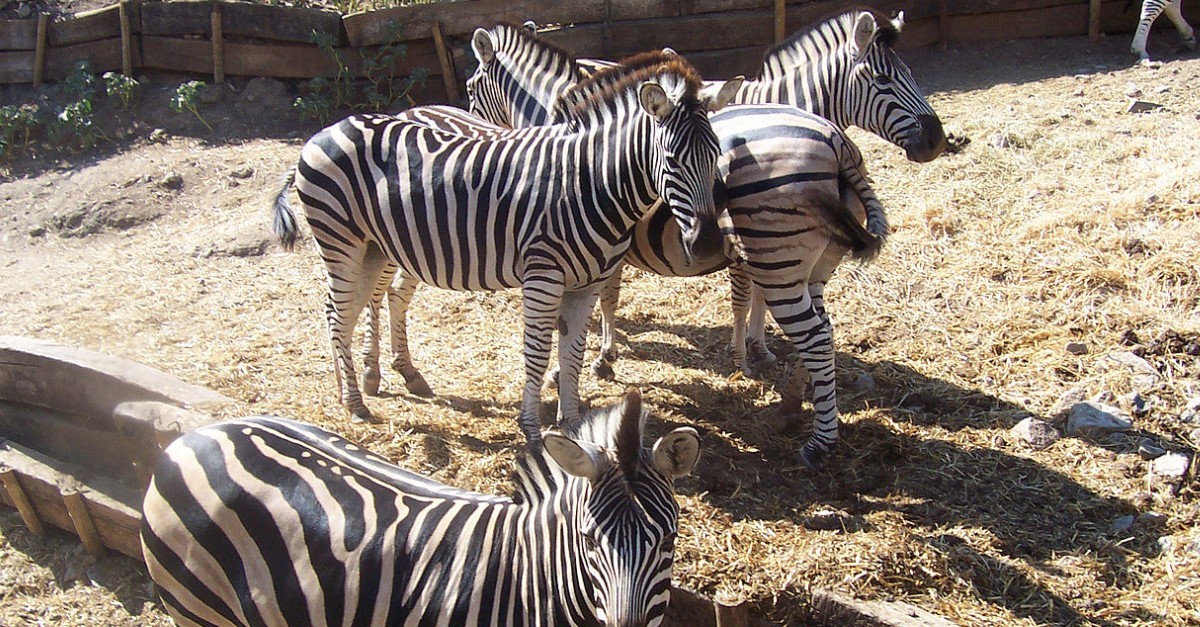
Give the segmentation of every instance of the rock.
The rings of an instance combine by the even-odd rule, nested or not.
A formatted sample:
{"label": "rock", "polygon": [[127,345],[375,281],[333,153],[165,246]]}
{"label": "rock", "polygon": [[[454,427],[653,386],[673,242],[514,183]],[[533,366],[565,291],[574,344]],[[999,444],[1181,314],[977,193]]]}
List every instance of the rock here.
{"label": "rock", "polygon": [[43,225],[35,225],[29,228],[28,235],[31,237],[44,237],[47,233],[47,228]]}
{"label": "rock", "polygon": [[1135,331],[1131,329],[1128,329],[1122,333],[1120,340],[1121,345],[1126,346],[1131,346],[1140,344],[1140,340]]}
{"label": "rock", "polygon": [[1164,455],[1168,452],[1149,439],[1143,439],[1138,446],[1138,453],[1141,458],[1148,461],[1156,459]]}
{"label": "rock", "polygon": [[1052,410],[1052,417],[1065,417],[1077,403],[1083,402],[1086,398],[1087,392],[1085,387],[1079,386],[1069,390],[1060,397]]}
{"label": "rock", "polygon": [[877,388],[877,383],[873,376],[870,373],[864,372],[858,375],[850,385],[851,390],[859,393],[872,391]]}
{"label": "rock", "polygon": [[280,81],[274,79],[261,77],[250,80],[242,92],[242,98],[246,101],[252,103],[258,103],[282,100],[288,100],[287,87]]}
{"label": "rock", "polygon": [[1129,395],[1128,399],[1131,407],[1131,412],[1135,418],[1142,418],[1148,415],[1150,411],[1150,405],[1141,395],[1141,394],[1135,391]]}
{"label": "rock", "polygon": [[1168,85],[1160,85],[1154,88],[1153,93],[1158,94],[1162,94],[1167,93],[1171,91],[1171,87]]}
{"label": "rock", "polygon": [[18,5],[17,10],[17,14],[18,18],[23,19],[29,18],[33,12],[32,6],[28,2],[23,2]]}
{"label": "rock", "polygon": [[1087,438],[1093,440],[1101,440],[1114,433],[1126,431],[1132,427],[1132,417],[1116,407],[1094,401],[1085,401],[1074,405],[1067,421],[1066,433],[1070,436]]}
{"label": "rock", "polygon": [[1065,347],[1065,350],[1072,355],[1084,355],[1088,353],[1089,349],[1087,344],[1082,342],[1068,342]]}
{"label": "rock", "polygon": [[1025,442],[1033,449],[1040,450],[1049,446],[1061,438],[1061,434],[1054,426],[1047,422],[1033,417],[1026,417],[1009,430],[1016,437]]}
{"label": "rock", "polygon": [[1167,517],[1161,513],[1155,512],[1144,512],[1137,517],[1137,523],[1143,525],[1161,525],[1165,524]]}
{"label": "rock", "polygon": [[1127,108],[1126,113],[1135,114],[1147,112],[1162,108],[1163,105],[1142,100],[1134,99]]}
{"label": "rock", "polygon": [[198,248],[195,252],[195,256],[207,258],[218,257],[235,257],[244,258],[264,255],[270,246],[270,240],[267,236],[256,233],[248,233],[223,243],[203,248]]}
{"label": "rock", "polygon": [[1111,531],[1118,533],[1131,529],[1135,521],[1135,517],[1132,515],[1125,515],[1116,518],[1111,521]]}
{"label": "rock", "polygon": [[1183,478],[1187,473],[1190,462],[1189,457],[1182,453],[1168,453],[1152,461],[1150,466],[1150,470],[1152,474],[1158,477],[1169,480],[1175,480]]}
{"label": "rock", "polygon": [[1142,94],[1142,90],[1135,84],[1131,82],[1126,85],[1124,93],[1128,97],[1134,99],[1139,98]]}
{"label": "rock", "polygon": [[184,185],[184,179],[179,173],[169,173],[160,183],[160,185],[165,188],[178,191],[182,189]]}
{"label": "rock", "polygon": [[1159,381],[1160,375],[1156,369],[1146,360],[1131,352],[1116,352],[1106,356],[1107,360],[1128,369],[1132,376],[1132,382],[1135,389],[1143,389],[1151,387]]}
{"label": "rock", "polygon": [[169,137],[167,131],[161,128],[154,128],[148,137],[149,141],[153,143],[165,143]]}
{"label": "rock", "polygon": [[1180,421],[1189,424],[1200,424],[1200,397],[1195,397],[1190,400],[1180,416]]}
{"label": "rock", "polygon": [[230,176],[237,179],[247,179],[254,175],[254,169],[250,167],[246,166],[246,167],[237,168],[230,172]]}

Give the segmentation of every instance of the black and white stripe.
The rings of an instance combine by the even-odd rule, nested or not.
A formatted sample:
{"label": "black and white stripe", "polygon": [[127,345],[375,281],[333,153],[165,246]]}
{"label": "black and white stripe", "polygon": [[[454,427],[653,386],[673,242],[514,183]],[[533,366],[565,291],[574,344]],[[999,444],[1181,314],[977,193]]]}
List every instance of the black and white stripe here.
{"label": "black and white stripe", "polygon": [[[362,401],[349,348],[353,326],[362,307],[379,298],[397,273],[405,279],[457,290],[494,290],[521,286],[524,298],[525,383],[519,423],[530,440],[539,437],[540,388],[555,328],[560,329],[560,418],[571,419],[579,414],[578,377],[589,317],[601,282],[610,276],[628,247],[630,230],[660,197],[680,226],[688,254],[702,260],[715,255],[720,244],[712,196],[717,144],[706,114],[727,102],[739,80],[704,89],[693,69],[675,55],[650,54],[637,70],[615,69],[597,74],[575,89],[580,95],[561,124],[512,131],[490,126],[450,107],[420,107],[396,116],[355,115],[323,130],[305,144],[294,182],[330,280],[326,310],[342,402],[357,419],[374,420]],[[276,230],[285,246],[298,237],[285,184],[276,201]],[[476,125],[470,135],[453,130],[463,122]]]}
{"label": "black and white stripe", "polygon": [[652,449],[642,448],[643,415],[640,397],[633,391],[620,404],[597,411],[532,444],[516,463],[513,497],[485,495],[453,488],[393,465],[330,432],[305,424],[273,417],[247,418],[199,428],[175,440],[162,454],[143,502],[142,538],[144,559],[169,613],[179,625],[494,625],[517,626],[580,625],[658,625],[667,608],[679,509],[674,499],[673,480],[692,471],[698,455],[698,436],[693,429],[681,426],[658,440]]}
{"label": "black and white stripe", "polygon": [[1148,65],[1156,65],[1150,59],[1146,49],[1146,44],[1152,25],[1161,14],[1165,13],[1177,30],[1185,47],[1189,49],[1196,49],[1196,40],[1193,28],[1182,16],[1182,0],[1143,0],[1141,10],[1139,23],[1131,44],[1131,52],[1138,56],[1142,63]]}

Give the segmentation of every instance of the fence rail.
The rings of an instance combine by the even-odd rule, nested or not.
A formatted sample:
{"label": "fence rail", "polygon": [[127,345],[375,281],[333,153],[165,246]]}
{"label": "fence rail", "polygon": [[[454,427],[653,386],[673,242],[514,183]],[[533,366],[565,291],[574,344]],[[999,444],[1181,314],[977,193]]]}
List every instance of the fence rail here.
{"label": "fence rail", "polygon": [[[554,27],[543,36],[580,56],[614,58],[667,45],[686,54],[704,75],[754,74],[763,52],[775,42],[778,23],[785,33],[856,2],[845,0],[666,0],[659,2],[629,0],[467,0],[400,7],[346,15],[331,11],[214,0],[183,2],[125,0],[118,5],[55,19],[43,14],[20,20],[0,20],[0,83],[38,83],[63,77],[80,61],[88,61],[95,71],[121,71],[127,74],[157,70],[216,76],[257,76],[299,79],[329,75],[337,66],[313,41],[313,32],[331,39],[354,73],[362,75],[358,52],[396,43],[405,44],[407,53],[390,68],[395,75],[406,75],[418,66],[430,72],[425,87],[414,95],[419,102],[455,101],[470,62],[467,42],[473,29],[502,21],[519,23],[529,18]],[[905,10],[907,24],[901,47],[1089,34],[1089,27],[1106,33],[1131,32],[1136,25],[1138,4],[1119,0],[877,0],[871,5],[885,12]],[[1185,12],[1200,12],[1200,0],[1185,0]]]}

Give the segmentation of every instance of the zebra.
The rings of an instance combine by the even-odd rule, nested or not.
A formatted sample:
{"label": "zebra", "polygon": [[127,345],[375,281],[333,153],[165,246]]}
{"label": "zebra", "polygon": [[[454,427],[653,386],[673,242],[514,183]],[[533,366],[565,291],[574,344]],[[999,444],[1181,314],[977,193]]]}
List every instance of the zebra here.
{"label": "zebra", "polygon": [[[868,258],[879,250],[887,231],[886,215],[865,178],[861,154],[840,130],[827,121],[792,107],[773,105],[751,105],[727,116],[717,113],[712,119],[724,152],[719,162],[722,185],[736,184],[724,194],[731,199],[728,218],[731,240],[745,235],[748,264],[730,268],[735,294],[748,294],[752,281],[774,286],[775,293],[787,293],[771,307],[789,337],[794,339],[820,398],[813,438],[799,453],[800,461],[815,468],[836,440],[836,404],[834,400],[832,338],[828,316],[793,296],[804,291],[806,280],[828,271],[813,264],[819,260],[835,266],[849,249],[859,258]],[[536,65],[557,56],[550,65],[564,73],[574,65],[569,55],[515,27],[501,25],[489,30],[477,29],[472,42],[481,63],[468,82],[472,110],[487,117],[521,119],[544,117],[545,113],[512,111],[524,86],[554,79],[513,77],[513,73],[538,71]],[[669,212],[659,207],[634,228],[632,243],[624,261],[643,269],[669,276],[694,276],[722,269],[729,263],[722,258],[707,264],[689,264]],[[404,313],[418,284],[404,279],[389,295],[396,370],[403,372],[413,368],[407,354]],[[477,122],[465,112],[442,123],[460,133]],[[744,320],[735,321],[734,356],[744,362],[736,347],[746,345],[737,333],[745,327]],[[368,349],[367,368],[378,368],[378,342]],[[573,91],[562,97],[569,107],[577,96]],[[480,125],[477,132],[492,133],[492,126]],[[865,218],[869,227],[865,233],[860,223]],[[489,107],[505,107],[504,113]],[[611,333],[603,341],[612,343]]]}
{"label": "zebra", "polygon": [[1193,28],[1184,18],[1182,14],[1182,0],[1143,0],[1141,8],[1140,20],[1131,45],[1131,52],[1137,55],[1141,64],[1149,66],[1156,66],[1160,63],[1151,60],[1146,50],[1147,39],[1152,26],[1160,14],[1165,13],[1180,34],[1183,44],[1188,49],[1193,51],[1196,47],[1196,40]]}
{"label": "zebra", "polygon": [[454,488],[391,464],[333,433],[309,424],[264,415],[201,427],[178,438],[162,453],[144,498],[141,537],[145,562],[167,610],[179,625],[589,625],[659,625],[669,600],[679,509],[674,497],[674,481],[692,472],[699,455],[699,434],[690,427],[678,427],[657,440],[651,450],[641,446],[645,419],[640,393],[631,389],[620,403],[594,411],[531,444],[516,460],[511,498]]}
{"label": "zebra", "polygon": [[354,324],[365,303],[380,299],[395,275],[449,289],[484,290],[523,288],[525,381],[518,423],[529,440],[540,438],[540,389],[556,325],[560,335],[560,419],[573,419],[579,413],[578,377],[589,317],[600,287],[628,248],[630,231],[650,206],[661,197],[679,223],[689,255],[699,261],[716,254],[721,241],[711,192],[718,146],[706,114],[725,105],[742,82],[736,79],[704,88],[692,67],[677,56],[650,53],[636,72],[617,68],[597,74],[575,89],[587,94],[566,111],[566,122],[552,126],[464,135],[440,128],[437,119],[459,115],[451,107],[418,107],[396,116],[369,114],[352,116],[317,133],[304,146],[298,167],[289,172],[276,199],[274,229],[285,249],[295,246],[298,229],[287,193],[294,183],[330,280],[326,309],[342,403],[356,420],[376,421],[361,399],[349,346]]}

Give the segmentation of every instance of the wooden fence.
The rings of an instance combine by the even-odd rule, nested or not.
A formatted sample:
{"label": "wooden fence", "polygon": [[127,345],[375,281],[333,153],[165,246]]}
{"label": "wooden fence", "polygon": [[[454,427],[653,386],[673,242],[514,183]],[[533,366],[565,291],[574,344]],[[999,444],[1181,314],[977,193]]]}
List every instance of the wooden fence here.
{"label": "wooden fence", "polygon": [[[24,20],[0,20],[0,83],[35,83],[64,77],[78,61],[88,61],[95,72],[120,71],[128,75],[157,70],[210,76],[219,82],[229,76],[257,76],[299,79],[328,75],[336,69],[333,60],[313,43],[313,32],[328,36],[356,74],[362,75],[361,54],[398,41],[408,50],[391,68],[395,75],[406,75],[418,66],[429,70],[429,80],[412,95],[420,102],[458,101],[465,72],[473,63],[466,43],[475,27],[532,19],[543,25],[557,25],[543,36],[580,56],[616,58],[636,52],[669,46],[687,55],[704,75],[716,77],[756,73],[763,52],[780,37],[820,17],[855,3],[845,0],[573,0],[467,0],[408,6],[355,14],[224,1],[182,2],[127,0],[103,9],[61,18],[42,14]],[[886,13],[904,9],[908,21],[900,46],[910,48],[940,43],[955,44],[1023,38],[1130,32],[1136,26],[1139,1],[1126,8],[1127,0],[877,0],[868,3]],[[1185,0],[1185,14],[1200,15],[1200,0]]]}

